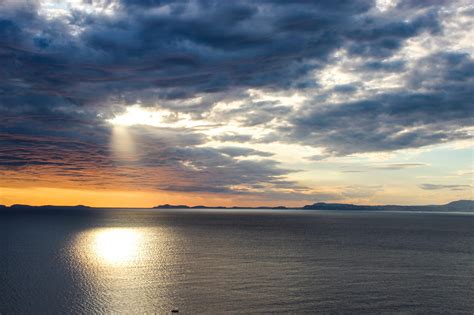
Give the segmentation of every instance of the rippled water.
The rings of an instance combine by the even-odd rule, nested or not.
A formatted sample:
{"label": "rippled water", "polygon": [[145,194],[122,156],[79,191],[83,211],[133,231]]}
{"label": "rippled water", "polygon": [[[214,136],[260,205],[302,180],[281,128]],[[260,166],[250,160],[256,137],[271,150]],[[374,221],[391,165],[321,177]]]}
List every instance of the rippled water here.
{"label": "rippled water", "polygon": [[214,210],[198,211],[102,210],[80,213],[0,214],[0,314],[39,313],[168,313],[176,307],[182,313],[341,312],[365,312],[474,313],[474,216],[467,214],[358,212]]}

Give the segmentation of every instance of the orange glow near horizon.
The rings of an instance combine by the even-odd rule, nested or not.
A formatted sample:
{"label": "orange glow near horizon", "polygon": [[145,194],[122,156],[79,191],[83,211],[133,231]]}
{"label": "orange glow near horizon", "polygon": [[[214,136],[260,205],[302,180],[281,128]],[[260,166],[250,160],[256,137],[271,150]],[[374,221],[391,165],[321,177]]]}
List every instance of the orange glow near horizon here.
{"label": "orange glow near horizon", "polygon": [[[230,207],[235,206],[251,207],[266,206],[276,206],[299,207],[316,202],[318,200],[268,200],[252,197],[248,195],[230,195],[157,191],[113,189],[106,190],[102,189],[89,190],[74,188],[26,187],[10,187],[0,186],[0,205],[10,206],[14,204],[24,204],[34,206],[48,205],[67,206],[84,205],[94,207],[125,208],[149,208],[163,204],[197,206],[197,205]],[[347,199],[342,201],[336,200],[326,200],[325,202],[336,202],[373,205],[384,204],[419,205],[427,204],[426,200],[431,200],[430,204],[444,204],[454,200],[464,199],[461,191],[457,195],[440,195],[435,192],[429,192],[416,198],[399,190],[392,190],[374,199]],[[408,204],[406,200],[412,200]]]}
{"label": "orange glow near horizon", "polygon": [[[19,187],[15,188],[0,187],[0,204],[10,206],[14,204],[25,204],[34,206],[47,205],[61,205],[65,206],[84,205],[94,207],[113,207],[136,208],[148,208],[163,204],[183,204],[191,206],[199,205],[214,206],[258,206],[267,205],[272,206],[281,205],[276,201],[270,202],[259,200],[239,198],[233,196],[229,196],[192,193],[178,193],[158,191],[137,191],[115,190],[85,190],[70,188],[57,188],[35,187],[23,188]],[[303,201],[293,202],[289,202],[284,205],[288,206],[301,206]]]}

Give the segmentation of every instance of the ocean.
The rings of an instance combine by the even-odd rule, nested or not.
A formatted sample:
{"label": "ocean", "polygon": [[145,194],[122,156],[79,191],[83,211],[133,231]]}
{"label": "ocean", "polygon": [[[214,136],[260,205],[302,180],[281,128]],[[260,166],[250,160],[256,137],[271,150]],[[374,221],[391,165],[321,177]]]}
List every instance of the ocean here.
{"label": "ocean", "polygon": [[474,313],[474,214],[464,213],[329,211],[301,210],[179,210],[102,209],[93,211],[45,211],[18,213],[0,212],[0,314],[90,314],[95,313],[164,314],[178,309],[180,314],[231,313]]}

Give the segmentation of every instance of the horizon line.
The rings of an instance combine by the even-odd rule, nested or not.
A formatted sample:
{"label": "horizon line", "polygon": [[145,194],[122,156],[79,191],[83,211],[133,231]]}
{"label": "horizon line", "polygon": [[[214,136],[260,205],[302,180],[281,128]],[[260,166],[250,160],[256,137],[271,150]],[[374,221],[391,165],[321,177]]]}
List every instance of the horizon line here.
{"label": "horizon line", "polygon": [[8,208],[19,207],[54,207],[77,208],[108,209],[155,209],[178,208],[207,208],[211,209],[215,208],[230,209],[257,209],[261,208],[272,209],[282,208],[289,209],[301,209],[308,206],[312,206],[317,204],[336,205],[348,205],[364,207],[384,207],[388,206],[409,207],[439,206],[444,206],[455,202],[466,201],[474,202],[474,199],[460,199],[458,200],[453,200],[443,204],[432,204],[410,205],[386,204],[369,205],[365,204],[340,203],[334,202],[317,202],[297,207],[293,207],[281,205],[277,206],[217,206],[195,205],[195,206],[180,204],[176,205],[170,204],[162,204],[150,207],[129,207],[105,206],[101,207],[78,204],[74,205],[58,205],[48,204],[40,205],[18,204],[12,204],[8,206],[0,203],[0,207]]}

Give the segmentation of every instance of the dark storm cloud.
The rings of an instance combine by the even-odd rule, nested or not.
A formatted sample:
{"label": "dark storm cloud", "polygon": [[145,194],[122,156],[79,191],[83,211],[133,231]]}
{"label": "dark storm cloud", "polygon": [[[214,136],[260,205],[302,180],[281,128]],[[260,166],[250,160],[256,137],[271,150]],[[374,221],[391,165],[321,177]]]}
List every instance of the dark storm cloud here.
{"label": "dark storm cloud", "polygon": [[406,69],[406,62],[402,60],[398,60],[396,61],[373,61],[367,62],[362,65],[361,70],[365,71],[384,72],[400,72]]}
{"label": "dark storm cloud", "polygon": [[399,0],[397,4],[397,7],[405,9],[424,8],[434,6],[441,6],[449,3],[450,0],[431,0],[427,1],[413,0]]}
{"label": "dark storm cloud", "polygon": [[371,16],[362,21],[363,28],[356,27],[353,31],[349,31],[347,36],[351,41],[348,48],[349,53],[356,56],[361,55],[367,57],[380,57],[385,58],[390,56],[403,45],[404,40],[418,35],[423,32],[431,34],[439,33],[442,30],[438,20],[438,11],[435,9],[413,15],[401,21],[399,16],[392,16],[393,12],[388,12],[377,19]]}
{"label": "dark storm cloud", "polygon": [[358,87],[357,85],[353,84],[345,84],[343,85],[338,85],[334,88],[334,92],[338,93],[347,94],[351,94],[357,91]]}
{"label": "dark storm cloud", "polygon": [[[419,13],[406,12],[402,21],[396,16],[371,14],[372,1],[365,0],[353,3],[326,1],[311,2],[247,1],[234,2],[208,1],[123,1],[112,15],[71,11],[69,16],[59,19],[48,20],[37,13],[38,7],[32,5],[4,5],[0,18],[3,37],[0,47],[3,67],[2,85],[11,85],[11,79],[20,79],[26,85],[18,92],[39,93],[68,97],[79,103],[97,103],[104,100],[127,98],[131,101],[143,98],[185,98],[197,93],[213,93],[241,87],[297,88],[308,84],[307,76],[311,70],[325,65],[332,52],[342,47],[357,55],[390,55],[400,47],[404,40],[424,32],[436,32],[439,27],[435,10]],[[100,2],[104,7],[111,2]]]}

